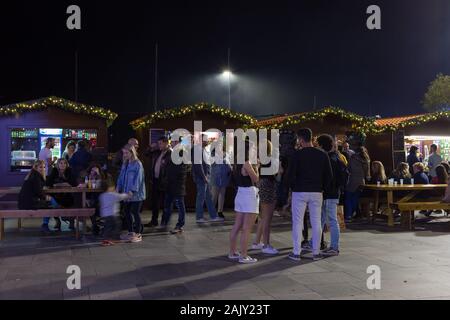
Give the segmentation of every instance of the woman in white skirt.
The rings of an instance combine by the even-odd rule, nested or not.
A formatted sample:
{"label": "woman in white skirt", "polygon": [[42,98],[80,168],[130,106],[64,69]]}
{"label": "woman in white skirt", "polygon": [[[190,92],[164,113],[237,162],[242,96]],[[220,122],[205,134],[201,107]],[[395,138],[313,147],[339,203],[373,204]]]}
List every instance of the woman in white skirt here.
{"label": "woman in white skirt", "polygon": [[[248,244],[252,227],[255,223],[256,216],[259,212],[259,191],[256,185],[259,179],[258,170],[257,166],[252,166],[249,159],[250,148],[250,144],[247,140],[245,143],[245,164],[237,164],[235,168],[235,176],[238,189],[235,199],[235,209],[236,215],[235,222],[230,234],[230,246],[229,259],[236,260],[242,263],[254,263],[258,260],[247,255],[248,248]],[[237,250],[237,239],[240,232],[240,254]]]}

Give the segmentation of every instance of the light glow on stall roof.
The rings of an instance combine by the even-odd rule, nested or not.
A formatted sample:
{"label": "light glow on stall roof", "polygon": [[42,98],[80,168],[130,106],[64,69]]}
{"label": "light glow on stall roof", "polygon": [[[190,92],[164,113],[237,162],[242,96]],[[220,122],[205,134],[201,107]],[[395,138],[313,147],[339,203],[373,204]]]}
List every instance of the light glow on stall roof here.
{"label": "light glow on stall roof", "polygon": [[62,135],[62,133],[63,129],[49,128],[41,128],[43,129],[39,129],[40,134],[43,135]]}
{"label": "light glow on stall roof", "polygon": [[450,136],[404,136],[405,140],[414,140],[418,141],[431,140],[435,141],[442,140],[450,140]]}

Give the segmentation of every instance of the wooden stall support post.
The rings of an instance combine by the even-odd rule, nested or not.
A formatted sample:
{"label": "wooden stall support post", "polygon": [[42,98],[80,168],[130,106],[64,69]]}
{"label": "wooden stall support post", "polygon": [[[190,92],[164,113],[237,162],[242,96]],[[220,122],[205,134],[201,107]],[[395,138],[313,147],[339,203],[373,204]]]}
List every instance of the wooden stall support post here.
{"label": "wooden stall support post", "polygon": [[0,240],[3,240],[4,238],[4,218],[0,218]]}
{"label": "wooden stall support post", "polygon": [[392,206],[393,202],[393,192],[392,190],[388,190],[387,193],[387,201],[388,209],[387,207],[388,221],[388,226],[393,227],[394,225],[394,218]]}
{"label": "wooden stall support post", "polygon": [[379,190],[375,190],[374,193],[375,200],[374,201],[372,214],[371,219],[371,223],[374,224],[376,215],[378,214],[379,200]]}

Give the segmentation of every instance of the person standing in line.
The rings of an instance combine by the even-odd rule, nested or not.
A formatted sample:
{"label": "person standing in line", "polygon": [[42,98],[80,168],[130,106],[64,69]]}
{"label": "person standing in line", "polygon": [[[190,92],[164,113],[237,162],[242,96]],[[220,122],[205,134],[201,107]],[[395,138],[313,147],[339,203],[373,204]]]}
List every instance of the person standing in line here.
{"label": "person standing in line", "polygon": [[289,259],[296,261],[301,261],[301,237],[303,226],[306,207],[308,207],[312,226],[313,260],[319,260],[324,257],[320,254],[320,244],[322,231],[321,224],[321,215],[323,199],[323,192],[329,189],[332,182],[333,174],[329,158],[325,152],[314,147],[312,143],[312,131],[308,128],[303,128],[298,131],[298,139],[301,149],[296,152],[293,157],[292,162],[289,166],[287,175],[289,185],[292,189],[292,225],[293,251],[288,256]]}
{"label": "person standing in line", "polygon": [[[258,218],[258,223],[256,237],[251,249],[260,250],[265,254],[275,255],[279,253],[277,249],[273,248],[270,244],[270,229],[277,199],[277,186],[275,178],[278,173],[270,175],[263,175],[260,171],[258,185],[260,201],[260,215]],[[273,152],[271,142],[267,140],[267,156],[272,158]],[[260,165],[260,168],[271,168],[272,161],[268,163]],[[263,241],[261,244],[261,238]]]}
{"label": "person standing in line", "polygon": [[362,186],[365,186],[366,181],[370,181],[370,158],[365,148],[361,145],[356,148],[355,153],[351,158],[349,164],[349,177],[347,185],[345,189],[345,204],[344,208],[345,214],[345,223],[351,223],[353,217],[353,213],[357,211],[359,206],[359,200],[361,192]]}
{"label": "person standing in line", "polygon": [[[178,221],[175,228],[170,232],[173,234],[181,233],[185,224],[185,217],[186,211],[184,198],[186,194],[187,164],[182,163],[176,165],[173,161],[169,161],[162,173],[161,178],[161,184],[164,186],[165,194],[163,214],[161,222],[161,226],[163,229],[167,228],[171,218],[173,203],[178,208]],[[172,141],[172,148],[174,149],[179,143],[179,141]],[[183,157],[184,150],[181,150],[178,156]]]}
{"label": "person standing in line", "polygon": [[117,184],[117,193],[132,193],[132,196],[125,202],[124,209],[128,230],[128,234],[121,236],[121,239],[133,242],[138,242],[142,241],[141,228],[141,222],[140,213],[143,202],[146,198],[145,178],[143,165],[138,158],[136,150],[133,145],[127,144],[122,148],[123,156],[123,162],[121,172],[120,172]]}
{"label": "person standing in line", "polygon": [[409,153],[407,157],[407,162],[409,166],[410,174],[413,175],[414,175],[413,167],[415,163],[422,162],[419,158],[417,154],[418,154],[418,147],[417,147],[413,145],[413,146],[410,147]]}
{"label": "person standing in line", "polygon": [[[223,161],[221,164],[217,163],[213,163],[211,166],[211,189],[213,200],[215,206],[217,203],[217,208],[218,216],[224,219],[225,217],[223,214],[226,191],[231,179],[231,175],[232,169],[229,157],[225,149],[223,152]],[[223,148],[225,145],[223,143]]]}
{"label": "person standing in line", "polygon": [[76,178],[78,183],[82,183],[81,178],[85,176],[85,172],[89,166],[92,160],[92,154],[88,150],[88,143],[84,140],[80,140],[77,144],[77,149],[71,158],[69,162],[70,166],[71,167]]}
{"label": "person standing in line", "polygon": [[432,179],[437,177],[436,171],[436,167],[440,165],[442,162],[442,158],[438,153],[437,151],[438,147],[435,143],[430,146],[430,150],[431,154],[429,155],[428,162],[427,166],[429,170],[429,175],[432,181]]}
{"label": "person standing in line", "polygon": [[327,153],[330,160],[333,175],[331,184],[329,189],[324,192],[324,200],[322,210],[322,216],[321,220],[322,221],[322,230],[327,222],[330,232],[330,247],[324,250],[322,254],[334,256],[339,255],[339,246],[340,230],[337,215],[337,209],[339,202],[341,191],[345,186],[346,180],[346,164],[341,160],[339,155],[335,148],[335,146],[332,136],[324,134],[317,138],[318,146]]}
{"label": "person standing in line", "polygon": [[168,138],[164,136],[158,139],[158,149],[159,149],[152,159],[150,175],[151,187],[152,217],[150,223],[145,226],[150,227],[157,227],[159,224],[159,213],[161,204],[164,200],[164,189],[161,184],[161,174],[164,170],[167,165],[171,162],[171,153],[172,151],[170,147]]}
{"label": "person standing in line", "polygon": [[[238,189],[235,199],[235,211],[236,215],[234,224],[230,234],[230,249],[228,258],[232,260],[236,260],[240,263],[247,264],[256,263],[257,259],[253,258],[248,255],[248,244],[251,230],[255,222],[256,216],[259,212],[259,191],[256,185],[259,180],[258,169],[258,165],[252,165],[250,161],[252,153],[255,152],[255,148],[249,141],[245,141],[245,164],[236,164],[234,173],[236,182]],[[240,253],[237,249],[237,238],[240,233]]]}
{"label": "person standing in line", "polygon": [[[120,151],[117,151],[112,161],[112,167],[119,171],[121,169],[123,162],[123,156],[122,149],[118,150]],[[135,138],[130,138],[127,143],[135,147],[136,152],[138,152],[139,148],[139,141]]]}
{"label": "person standing in line", "polygon": [[[210,217],[210,222],[221,222],[225,220],[218,216],[212,199],[211,188],[211,158],[209,152],[206,150],[209,143],[207,139],[207,135],[202,134],[200,137],[201,141],[201,145],[195,144],[191,152],[193,162],[192,171],[193,179],[196,185],[196,222],[200,224],[207,222],[204,218],[204,207],[205,201]],[[199,163],[196,163],[195,154],[197,153],[202,159],[197,159]]]}
{"label": "person standing in line", "polygon": [[71,158],[75,152],[76,148],[76,142],[72,140],[70,140],[67,144],[65,148],[65,150],[62,155],[62,158],[69,162]]}
{"label": "person standing in line", "polygon": [[52,150],[55,146],[55,139],[53,138],[47,138],[46,141],[45,147],[40,150],[39,155],[39,160],[41,160],[45,162],[45,176],[47,176],[53,167],[53,166],[56,162],[56,157],[52,157]]}
{"label": "person standing in line", "polygon": [[346,141],[342,143],[342,153],[345,157],[347,161],[347,163],[349,163],[351,158],[355,153],[354,151],[350,149],[350,146],[348,142]]}

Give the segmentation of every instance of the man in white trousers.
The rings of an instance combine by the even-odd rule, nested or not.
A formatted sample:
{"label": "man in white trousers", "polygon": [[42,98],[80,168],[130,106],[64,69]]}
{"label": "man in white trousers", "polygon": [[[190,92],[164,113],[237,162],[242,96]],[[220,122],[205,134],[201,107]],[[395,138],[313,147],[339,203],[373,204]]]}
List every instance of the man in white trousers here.
{"label": "man in white trousers", "polygon": [[296,261],[301,261],[301,238],[305,213],[308,206],[312,230],[313,260],[319,260],[323,258],[320,252],[320,244],[322,231],[321,224],[321,215],[323,199],[323,192],[330,188],[332,181],[333,173],[328,155],[323,151],[313,146],[312,141],[312,131],[308,128],[304,128],[299,130],[297,134],[300,147],[294,154],[289,164],[287,174],[289,187],[292,189],[292,227],[293,251],[288,256],[289,259]]}

